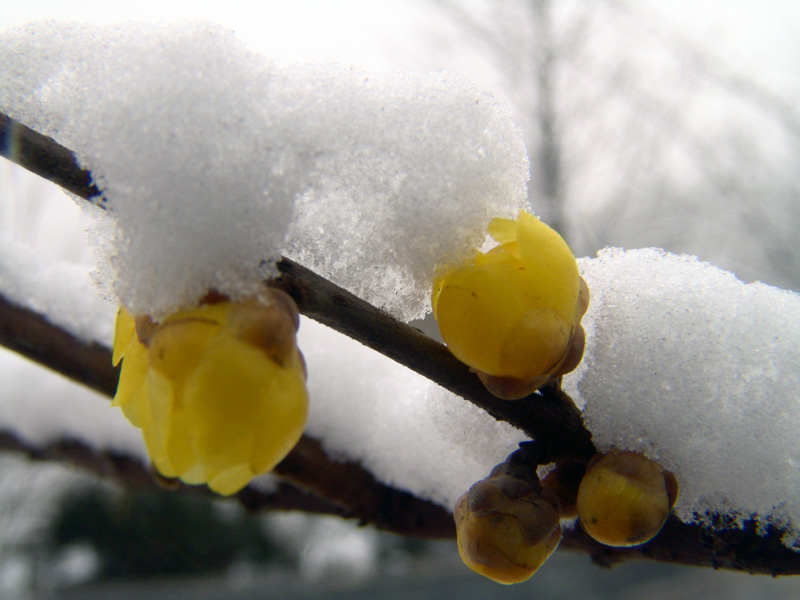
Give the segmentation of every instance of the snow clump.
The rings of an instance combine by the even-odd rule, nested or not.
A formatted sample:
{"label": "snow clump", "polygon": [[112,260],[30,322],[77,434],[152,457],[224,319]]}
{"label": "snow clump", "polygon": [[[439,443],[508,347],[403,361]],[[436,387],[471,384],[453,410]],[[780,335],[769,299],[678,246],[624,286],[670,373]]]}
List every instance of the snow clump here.
{"label": "snow clump", "polygon": [[710,523],[715,514],[725,515],[738,525],[753,517],[763,532],[770,523],[786,530],[785,545],[800,549],[800,370],[800,295],[760,283],[744,284],[732,274],[688,256],[670,254],[658,249],[629,250],[605,249],[595,259],[581,259],[580,265],[593,297],[583,322],[587,330],[585,359],[576,371],[565,378],[565,389],[583,408],[586,422],[600,451],[616,448],[642,452],[676,475],[681,489],[675,512],[682,521]]}
{"label": "snow clump", "polygon": [[521,132],[512,122],[509,110],[463,80],[447,74],[372,75],[337,65],[282,65],[250,51],[233,33],[214,25],[195,23],[96,26],[47,22],[8,30],[0,34],[0,62],[5,66],[0,91],[0,110],[71,148],[92,173],[110,209],[93,233],[99,244],[101,284],[133,313],[147,313],[157,318],[198,302],[211,288],[238,299],[258,291],[264,279],[277,274],[273,263],[284,252],[358,295],[406,320],[423,316],[429,308],[429,291],[437,268],[459,260],[482,241],[485,226],[491,216],[513,216],[526,202],[528,163]]}

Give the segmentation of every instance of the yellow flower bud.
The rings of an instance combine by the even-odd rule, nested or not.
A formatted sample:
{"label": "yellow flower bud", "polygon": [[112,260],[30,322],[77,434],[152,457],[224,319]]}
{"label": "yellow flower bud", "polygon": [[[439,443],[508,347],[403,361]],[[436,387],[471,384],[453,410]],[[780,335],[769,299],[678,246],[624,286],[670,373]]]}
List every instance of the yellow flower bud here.
{"label": "yellow flower bud", "polygon": [[503,584],[519,583],[530,578],[557,548],[561,538],[558,502],[553,493],[537,485],[501,473],[478,482],[458,500],[454,512],[459,553],[464,563],[475,572]]}
{"label": "yellow flower bud", "polygon": [[122,308],[118,313],[114,347],[114,362],[124,358],[114,405],[120,406],[128,419],[142,430],[147,447],[156,468],[165,477],[176,477],[189,484],[207,483],[211,489],[226,495],[236,493],[255,476],[269,471],[293,448],[302,434],[307,415],[304,360],[295,343],[297,313],[290,298],[280,291],[268,290],[269,304],[252,299],[241,304],[223,300],[176,313],[155,326],[147,320],[136,320]]}
{"label": "yellow flower bud", "polygon": [[487,253],[479,253],[470,261],[441,275],[436,279],[432,296],[433,309],[444,341],[455,356],[476,371],[488,389],[498,396],[510,399],[524,397],[554,378],[576,367],[583,353],[583,333],[579,323],[588,303],[588,290],[579,275],[575,259],[565,241],[553,230],[529,213],[522,211],[516,220],[494,219],[489,224],[489,233],[500,244]]}
{"label": "yellow flower bud", "polygon": [[656,536],[666,521],[677,497],[677,483],[674,476],[662,470],[659,465],[640,454],[625,451],[596,456],[590,463],[578,489],[577,510],[581,525],[590,536],[602,544],[615,547],[625,547],[643,544]]}

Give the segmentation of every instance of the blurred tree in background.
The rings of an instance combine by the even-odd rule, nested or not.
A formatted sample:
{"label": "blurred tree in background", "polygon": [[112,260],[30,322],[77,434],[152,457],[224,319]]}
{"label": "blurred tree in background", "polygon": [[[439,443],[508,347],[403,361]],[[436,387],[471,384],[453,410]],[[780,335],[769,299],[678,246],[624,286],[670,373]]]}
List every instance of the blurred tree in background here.
{"label": "blurred tree in background", "polygon": [[797,83],[787,70],[797,52],[797,45],[783,56],[771,55],[772,64],[758,63],[758,55],[739,57],[723,25],[711,26],[707,2],[678,14],[690,17],[680,21],[659,2],[523,0],[466,4],[450,0],[437,0],[444,19],[451,19],[484,59],[497,88],[506,96],[525,135],[531,162],[530,200],[536,212],[568,238],[577,255],[591,255],[603,246],[660,247],[672,252],[694,254],[749,281],[757,279],[787,289],[800,290],[800,257],[795,232],[800,222],[800,107],[789,100],[797,91]]}
{"label": "blurred tree in background", "polygon": [[224,516],[212,499],[195,494],[181,494],[159,490],[129,490],[123,493],[96,486],[91,486],[70,491],[63,499],[52,523],[51,542],[55,551],[74,543],[88,543],[96,552],[101,562],[101,575],[105,577],[150,577],[160,575],[187,575],[222,570],[238,559],[261,562],[277,558],[280,552],[268,539],[258,519],[238,509]]}

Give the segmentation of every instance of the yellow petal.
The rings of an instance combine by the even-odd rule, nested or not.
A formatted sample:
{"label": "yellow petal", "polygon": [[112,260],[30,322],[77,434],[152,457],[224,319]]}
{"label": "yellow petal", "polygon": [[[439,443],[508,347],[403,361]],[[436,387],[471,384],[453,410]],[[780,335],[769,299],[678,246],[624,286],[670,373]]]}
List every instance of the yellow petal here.
{"label": "yellow petal", "polygon": [[516,240],[491,249],[486,253],[478,253],[475,258],[475,266],[484,266],[496,264],[503,264],[519,268],[524,266],[521,261],[518,244]]}
{"label": "yellow petal", "polygon": [[500,352],[500,360],[506,372],[502,375],[525,379],[548,373],[562,361],[568,349],[571,337],[571,327],[561,314],[552,310],[532,310],[527,312],[521,320],[511,327],[503,342]]}
{"label": "yellow petal", "polygon": [[125,358],[121,368],[120,377],[112,406],[125,406],[129,404],[136,395],[138,391],[144,384],[148,367],[146,348],[133,336],[129,343],[125,353]]}
{"label": "yellow petal", "polygon": [[253,471],[248,464],[240,463],[220,472],[209,478],[208,485],[212,490],[222,495],[230,495],[236,493],[247,485],[256,474]]}
{"label": "yellow petal", "polygon": [[[128,368],[128,377],[135,379],[137,383],[133,384],[123,379],[121,375],[117,394],[111,406],[120,406],[125,417],[136,427],[142,427],[142,412],[148,401],[146,394],[147,390],[144,384],[147,369],[146,362],[138,365],[133,363],[130,358],[125,358],[126,362],[132,362]],[[131,371],[140,371],[135,374],[131,374]],[[120,389],[124,389],[125,393],[120,393]],[[125,365],[123,365],[123,374],[125,371]]]}
{"label": "yellow petal", "polygon": [[445,281],[437,300],[437,315],[440,331],[450,350],[458,359],[476,369],[498,375],[507,374],[501,360],[501,349],[511,327],[523,318],[526,308],[514,287],[492,270],[486,268],[466,267],[453,272]]}
{"label": "yellow petal", "polygon": [[182,320],[171,319],[166,321],[153,335],[151,339],[148,359],[150,367],[180,385],[194,369],[203,356],[206,347],[221,330],[221,325],[213,321],[195,318]]}
{"label": "yellow petal", "polygon": [[261,351],[232,337],[221,336],[208,351],[193,373],[187,378],[183,392],[183,399],[194,449],[214,477],[229,470],[234,465],[247,463],[255,474],[266,472],[285,457],[301,436],[307,413],[307,400],[302,369],[286,370],[273,362]]}
{"label": "yellow petal", "polygon": [[115,329],[112,358],[112,363],[115,367],[119,363],[127,348],[135,332],[135,321],[132,315],[121,306],[118,310],[115,323]]}
{"label": "yellow petal", "polygon": [[174,404],[174,392],[172,384],[166,377],[154,370],[148,369],[146,381],[147,400],[142,410],[142,428],[146,444],[151,457],[158,470],[166,477],[177,477],[178,473],[167,450],[167,446],[171,425],[171,411]]}
{"label": "yellow petal", "polygon": [[230,465],[246,461],[252,447],[256,417],[262,396],[261,391],[269,382],[271,366],[257,351],[231,338],[218,340],[206,353],[186,381],[182,398],[196,451],[212,471],[226,468]]}
{"label": "yellow petal", "polygon": [[523,211],[519,215],[518,239],[521,256],[529,277],[539,289],[547,291],[543,296],[548,303],[541,308],[550,308],[559,312],[571,322],[575,317],[579,288],[579,273],[574,256],[566,243],[559,234],[535,217]]}
{"label": "yellow petal", "polygon": [[270,387],[264,391],[265,400],[262,404],[258,419],[259,426],[256,428],[253,452],[250,458],[251,467],[256,474],[261,474],[272,470],[294,447],[301,438],[308,413],[308,401],[303,370],[298,358],[291,368],[280,371],[273,380]]}
{"label": "yellow petal", "polygon": [[517,224],[515,220],[503,218],[493,218],[490,222],[487,229],[490,236],[496,241],[501,244],[516,241],[517,235]]}

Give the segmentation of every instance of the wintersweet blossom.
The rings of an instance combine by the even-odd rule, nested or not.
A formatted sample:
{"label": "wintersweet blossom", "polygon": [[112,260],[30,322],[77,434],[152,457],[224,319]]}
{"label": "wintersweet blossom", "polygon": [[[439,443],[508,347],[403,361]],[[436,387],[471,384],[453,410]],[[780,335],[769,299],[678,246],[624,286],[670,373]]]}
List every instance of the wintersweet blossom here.
{"label": "wintersweet blossom", "polygon": [[255,476],[269,471],[288,454],[302,435],[307,415],[306,373],[303,358],[296,345],[297,313],[292,300],[281,292],[269,289],[266,302],[253,298],[242,303],[218,298],[191,309],[178,312],[156,325],[146,317],[135,319],[123,307],[117,315],[113,360],[115,365],[124,358],[114,405],[119,406],[131,423],[142,429],[146,444],[155,467],[166,478],[176,477],[189,484],[207,483],[212,490],[225,495],[236,493]]}
{"label": "wintersweet blossom", "polygon": [[533,215],[522,211],[516,220],[496,218],[489,223],[488,233],[500,244],[487,252],[478,252],[471,260],[441,275],[436,279],[432,296],[434,313],[444,340],[453,354],[476,371],[491,392],[507,399],[520,398],[534,391],[552,379],[575,368],[582,358],[584,334],[579,322],[588,305],[588,289],[579,275],[575,258],[563,238]]}

